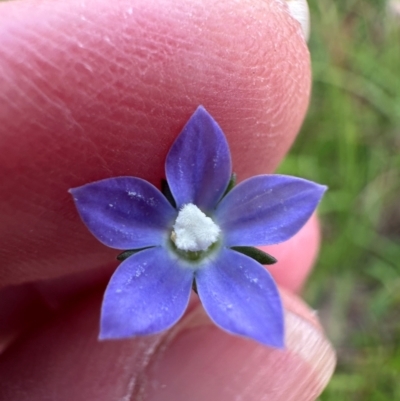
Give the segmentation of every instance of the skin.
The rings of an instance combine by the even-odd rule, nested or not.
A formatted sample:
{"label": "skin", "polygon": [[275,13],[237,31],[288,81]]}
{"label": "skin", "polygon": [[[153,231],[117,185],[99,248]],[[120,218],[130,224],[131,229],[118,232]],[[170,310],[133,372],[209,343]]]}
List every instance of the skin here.
{"label": "skin", "polygon": [[90,0],[84,1],[26,0],[0,4],[0,159],[0,258],[0,343],[4,352],[0,357],[1,399],[13,401],[55,399],[60,400],[233,400],[315,400],[327,383],[335,365],[335,355],[313,313],[294,293],[300,289],[317,253],[319,238],[318,225],[314,217],[292,240],[266,249],[280,260],[271,270],[282,290],[286,314],[286,351],[273,350],[246,339],[228,335],[212,325],[194,296],[185,317],[171,330],[156,336],[123,341],[97,342],[98,318],[102,291],[114,268],[116,252],[103,246],[94,239],[80,221],[67,189],[102,178],[126,175],[141,177],[159,186],[166,154],[174,139],[197,106],[202,103],[219,123],[226,134],[232,151],[234,169],[240,181],[253,175],[273,172],[293,142],[306,112],[310,93],[309,54],[298,24],[289,14],[284,2],[277,0],[180,0]]}

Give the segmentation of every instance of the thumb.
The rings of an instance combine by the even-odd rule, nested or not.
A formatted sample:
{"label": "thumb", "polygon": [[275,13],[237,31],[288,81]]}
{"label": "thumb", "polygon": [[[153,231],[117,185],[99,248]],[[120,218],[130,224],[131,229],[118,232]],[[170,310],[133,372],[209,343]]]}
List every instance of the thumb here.
{"label": "thumb", "polygon": [[7,350],[0,361],[0,373],[3,383],[0,393],[0,399],[10,401],[42,401],[56,394],[57,401],[116,400],[133,400],[154,401],[162,400],[227,401],[234,399],[280,401],[311,401],[316,399],[328,382],[335,366],[335,354],[315,319],[315,315],[294,295],[282,291],[285,309],[286,331],[286,350],[280,350],[268,348],[253,341],[226,334],[209,321],[201,305],[194,301],[183,319],[171,330],[160,335],[121,341],[97,342],[99,312],[101,299],[99,295],[77,306],[51,323],[39,329],[28,338],[22,339]]}

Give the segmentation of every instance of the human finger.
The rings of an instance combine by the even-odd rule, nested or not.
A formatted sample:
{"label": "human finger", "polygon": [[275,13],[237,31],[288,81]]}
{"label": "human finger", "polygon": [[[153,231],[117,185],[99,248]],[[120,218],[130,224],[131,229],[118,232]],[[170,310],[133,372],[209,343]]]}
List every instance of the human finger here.
{"label": "human finger", "polygon": [[129,0],[97,0],[60,2],[48,0],[42,2],[32,1],[0,3],[0,88],[0,183],[1,255],[0,286],[61,276],[70,273],[108,265],[116,254],[95,241],[80,222],[67,190],[101,178],[123,175],[139,176],[159,185],[167,151],[187,119],[199,104],[203,104],[221,125],[228,138],[232,152],[234,168],[241,180],[253,174],[272,172],[293,141],[307,109],[310,86],[309,55],[297,22],[290,16],[284,3],[276,0],[217,1]]}
{"label": "human finger", "polygon": [[42,400],[53,394],[57,394],[57,401],[94,399],[99,400],[124,399],[149,401],[162,399],[202,401],[206,399],[222,401],[240,397],[248,401],[266,398],[270,401],[294,399],[298,401],[310,401],[316,399],[328,382],[335,365],[335,354],[313,314],[297,297],[286,292],[282,292],[285,309],[286,335],[286,350],[280,350],[269,348],[250,340],[226,334],[211,323],[199,303],[193,303],[187,314],[172,330],[159,335],[123,341],[97,342],[100,297],[96,296],[76,307],[10,348],[0,361],[0,371],[3,383],[0,393],[0,399],[9,401]]}

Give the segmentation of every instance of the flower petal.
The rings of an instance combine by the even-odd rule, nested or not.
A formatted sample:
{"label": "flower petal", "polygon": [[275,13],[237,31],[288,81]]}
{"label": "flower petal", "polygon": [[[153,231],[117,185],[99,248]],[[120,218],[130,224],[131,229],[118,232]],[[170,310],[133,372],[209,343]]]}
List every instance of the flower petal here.
{"label": "flower petal", "polygon": [[229,246],[252,246],[276,244],[287,240],[297,233],[310,217],[315,210],[327,187],[313,182],[295,177],[280,175],[263,175],[253,177],[243,182],[236,187],[221,201],[213,218],[224,233],[224,245]]}
{"label": "flower petal", "polygon": [[167,232],[167,228],[171,227],[177,215],[177,211],[172,207],[164,196],[153,185],[141,179],[132,177],[118,177],[99,181],[75,188],[70,190],[81,218],[93,235],[104,244],[110,247],[118,249],[132,249],[160,245]]}
{"label": "flower petal", "polygon": [[228,332],[245,336],[270,346],[278,348],[284,348],[284,334],[283,311],[280,297],[276,285],[268,271],[252,259],[240,253],[227,249],[223,249],[219,257],[208,265],[198,270],[196,276],[197,291],[205,309],[213,321],[219,326]]}
{"label": "flower petal", "polygon": [[189,203],[193,203],[205,212],[213,210],[223,194],[229,182],[231,173],[231,161],[229,148],[225,137],[221,129],[215,121],[201,105],[191,117],[169,151],[166,161],[166,173],[169,186],[177,204],[178,209]]}
{"label": "flower petal", "polygon": [[102,308],[101,320],[100,339],[109,339],[126,338],[138,335],[146,335],[160,332],[170,327],[180,319],[186,309],[189,299],[193,278],[193,270],[179,265],[179,261],[171,257],[164,248],[156,247],[139,252],[126,259],[116,270],[109,283],[105,293]]}

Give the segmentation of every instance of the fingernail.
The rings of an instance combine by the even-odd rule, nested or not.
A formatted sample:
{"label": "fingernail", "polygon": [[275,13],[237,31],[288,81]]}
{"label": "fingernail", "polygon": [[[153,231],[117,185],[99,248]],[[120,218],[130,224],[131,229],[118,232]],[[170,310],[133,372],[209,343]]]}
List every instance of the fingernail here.
{"label": "fingernail", "polygon": [[398,0],[390,0],[387,5],[388,10],[390,15],[395,17],[398,18],[400,17],[400,1]]}
{"label": "fingernail", "polygon": [[[269,348],[249,340],[229,335],[219,329],[208,320],[199,306],[184,323],[186,327],[169,341],[164,342],[146,369],[139,393],[145,401],[157,401],[161,399],[179,401],[183,400],[202,401],[209,399],[222,401],[241,400],[249,401],[256,400],[280,401],[287,400],[305,401],[313,400],[320,394],[327,384],[333,372],[336,360],[333,348],[318,327],[303,316],[305,309],[295,307],[296,311],[286,310],[286,350],[282,351]],[[312,317],[311,311],[307,310],[307,314]],[[285,297],[294,297],[286,293]],[[290,302],[285,302],[290,308]]]}
{"label": "fingernail", "polygon": [[309,9],[308,5],[307,0],[285,0],[289,8],[289,11],[293,18],[297,20],[300,23],[305,40],[308,41],[310,33],[310,18]]}

